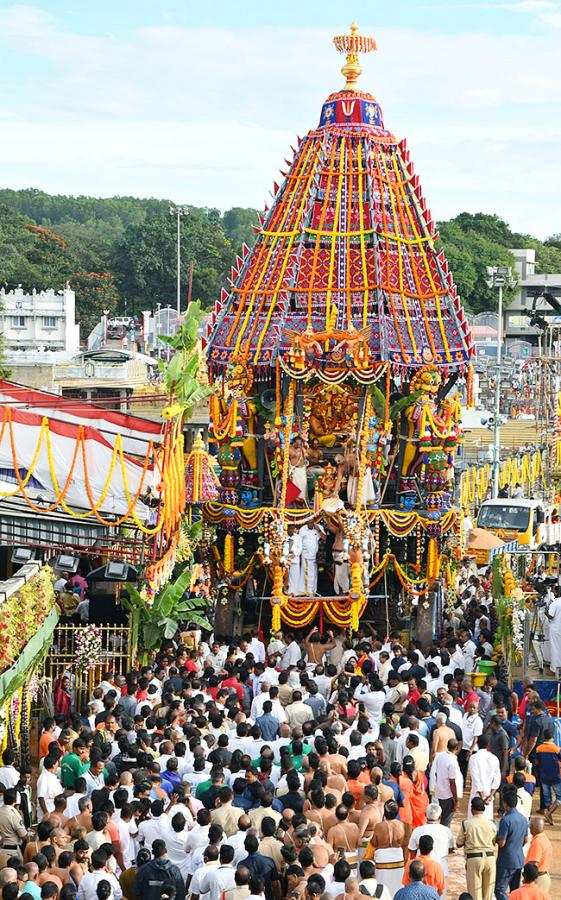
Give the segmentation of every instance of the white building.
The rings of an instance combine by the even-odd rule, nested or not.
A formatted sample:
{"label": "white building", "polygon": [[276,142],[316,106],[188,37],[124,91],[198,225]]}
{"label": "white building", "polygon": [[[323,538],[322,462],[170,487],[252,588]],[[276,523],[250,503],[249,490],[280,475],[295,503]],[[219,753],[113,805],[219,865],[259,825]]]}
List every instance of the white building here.
{"label": "white building", "polygon": [[0,288],[0,330],[4,338],[5,351],[31,351],[44,350],[65,351],[73,353],[78,352],[80,343],[79,326],[75,320],[75,292],[67,285],[63,291],[56,292],[52,289],[39,292],[25,293],[21,287],[8,292]]}
{"label": "white building", "polygon": [[545,318],[548,324],[560,326],[561,320],[559,316],[541,296],[544,290],[550,292],[561,301],[561,273],[538,274],[535,270],[535,250],[530,248],[517,248],[510,250],[514,257],[518,289],[512,300],[505,309],[503,315],[503,324],[505,339],[510,342],[523,340],[537,346],[539,330],[530,325],[529,317],[534,306],[534,301],[538,298],[535,304],[536,311]]}

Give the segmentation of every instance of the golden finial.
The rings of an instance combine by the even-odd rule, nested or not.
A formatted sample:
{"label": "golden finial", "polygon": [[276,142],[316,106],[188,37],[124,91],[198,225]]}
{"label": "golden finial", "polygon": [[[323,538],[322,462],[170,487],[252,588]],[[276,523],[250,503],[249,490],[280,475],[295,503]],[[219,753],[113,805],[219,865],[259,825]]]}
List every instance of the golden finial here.
{"label": "golden finial", "polygon": [[358,54],[371,52],[376,50],[377,46],[375,40],[371,37],[360,35],[357,23],[353,22],[350,27],[350,34],[337,36],[333,38],[333,42],[338,52],[342,53],[346,53],[346,61],[341,70],[346,79],[345,88],[347,90],[354,91],[358,90],[358,79],[362,71],[359,62]]}

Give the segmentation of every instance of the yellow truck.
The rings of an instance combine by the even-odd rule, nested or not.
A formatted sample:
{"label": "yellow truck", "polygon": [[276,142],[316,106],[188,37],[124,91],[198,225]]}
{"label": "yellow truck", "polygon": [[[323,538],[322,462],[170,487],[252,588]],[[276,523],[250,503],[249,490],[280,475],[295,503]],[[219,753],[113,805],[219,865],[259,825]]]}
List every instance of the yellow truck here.
{"label": "yellow truck", "polygon": [[[551,548],[558,549],[561,541],[561,525],[557,507],[550,505],[543,501],[523,498],[517,499],[506,499],[486,500],[481,505],[477,520],[477,526],[492,532],[507,543],[516,540],[521,549],[535,550]],[[475,550],[474,555],[478,566],[486,565],[489,560],[489,550]]]}

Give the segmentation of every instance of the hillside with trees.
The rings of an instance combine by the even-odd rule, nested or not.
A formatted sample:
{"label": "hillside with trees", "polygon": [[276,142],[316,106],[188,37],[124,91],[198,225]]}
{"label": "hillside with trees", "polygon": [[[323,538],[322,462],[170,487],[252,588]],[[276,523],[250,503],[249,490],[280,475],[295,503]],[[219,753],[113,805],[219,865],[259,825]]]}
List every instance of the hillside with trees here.
{"label": "hillside with trees", "polygon": [[[99,320],[103,309],[128,314],[176,303],[176,219],[170,213],[170,200],[127,197],[100,198],[51,195],[35,189],[17,190],[1,189],[0,194],[0,285],[10,289],[20,284],[26,289],[61,289],[68,280],[76,291],[78,315],[85,333]],[[497,297],[485,284],[485,265],[511,265],[513,260],[508,247],[535,247],[538,272],[561,272],[561,234],[544,241],[513,232],[499,216],[463,213],[439,225],[439,244],[445,251],[467,311],[476,312],[495,308]],[[192,293],[206,308],[212,305],[227,282],[228,273],[243,243],[252,244],[258,211],[236,207],[221,214],[217,209],[189,207],[189,213],[182,221],[182,294],[187,299],[190,263],[194,263]]]}

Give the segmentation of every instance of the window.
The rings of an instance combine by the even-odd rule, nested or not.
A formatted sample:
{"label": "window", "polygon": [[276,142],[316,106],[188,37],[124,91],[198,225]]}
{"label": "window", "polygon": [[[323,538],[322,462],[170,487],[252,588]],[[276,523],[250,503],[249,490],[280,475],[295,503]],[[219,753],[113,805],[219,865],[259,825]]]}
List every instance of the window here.
{"label": "window", "polygon": [[43,316],[43,327],[46,329],[52,329],[56,328],[56,318],[53,316]]}
{"label": "window", "polygon": [[479,527],[484,527],[495,529],[515,530],[523,533],[528,527],[530,515],[530,509],[527,507],[512,506],[508,504],[502,505],[483,505],[480,510],[477,523]]}
{"label": "window", "polygon": [[25,328],[25,316],[12,316],[12,327],[15,329],[21,329]]}

